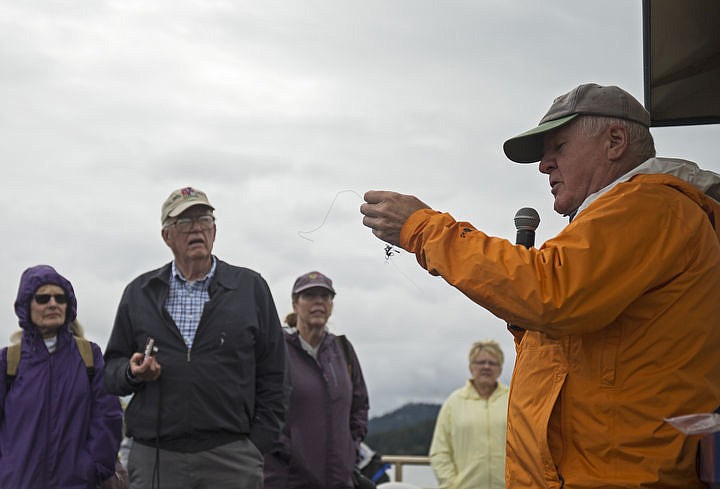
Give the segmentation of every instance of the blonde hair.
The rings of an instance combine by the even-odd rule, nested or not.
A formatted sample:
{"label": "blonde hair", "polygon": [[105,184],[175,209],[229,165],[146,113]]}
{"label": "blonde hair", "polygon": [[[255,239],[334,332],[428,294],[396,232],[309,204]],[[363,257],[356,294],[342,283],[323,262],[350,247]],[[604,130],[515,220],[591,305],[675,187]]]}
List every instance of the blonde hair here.
{"label": "blonde hair", "polygon": [[23,333],[23,329],[20,329],[15,331],[10,335],[9,340],[10,338],[10,343],[13,345],[21,343]]}
{"label": "blonde hair", "polygon": [[74,319],[70,324],[70,330],[74,336],[81,338],[85,338],[84,333],[84,329],[81,324],[77,319]]}
{"label": "blonde hair", "polygon": [[477,354],[481,351],[485,351],[494,357],[499,363],[502,368],[504,361],[504,355],[502,350],[497,342],[493,340],[486,340],[484,341],[480,341],[473,343],[468,356],[468,362],[471,363]]}

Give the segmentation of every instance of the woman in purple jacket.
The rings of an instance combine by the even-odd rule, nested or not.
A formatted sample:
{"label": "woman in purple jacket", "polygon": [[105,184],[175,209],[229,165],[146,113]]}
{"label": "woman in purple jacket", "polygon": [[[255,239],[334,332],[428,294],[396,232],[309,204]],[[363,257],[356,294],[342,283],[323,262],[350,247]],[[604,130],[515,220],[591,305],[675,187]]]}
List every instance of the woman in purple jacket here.
{"label": "woman in purple jacket", "polygon": [[21,277],[15,308],[22,329],[21,352],[16,374],[12,379],[7,376],[7,348],[3,349],[0,360],[0,489],[93,489],[113,475],[122,431],[122,413],[118,397],[107,394],[103,385],[103,360],[99,346],[91,342],[94,366],[91,370],[86,367],[69,327],[77,314],[77,302],[71,283],[48,265],[40,265],[26,269]]}
{"label": "woman in purple jacket", "polygon": [[331,280],[319,272],[309,272],[296,279],[292,292],[293,311],[285,320],[293,330],[285,333],[292,384],[290,403],[286,424],[277,448],[265,457],[265,489],[349,489],[353,488],[352,475],[360,444],[367,432],[368,410],[368,394],[357,356],[348,341],[346,351],[340,338],[329,332],[326,325],[332,311],[335,292]]}

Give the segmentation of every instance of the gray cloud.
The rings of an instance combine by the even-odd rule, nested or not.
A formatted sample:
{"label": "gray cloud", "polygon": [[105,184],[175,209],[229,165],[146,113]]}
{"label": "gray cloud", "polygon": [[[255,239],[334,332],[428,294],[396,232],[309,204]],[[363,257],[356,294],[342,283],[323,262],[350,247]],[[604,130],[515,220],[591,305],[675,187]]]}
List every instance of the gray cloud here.
{"label": "gray cloud", "polygon": [[[405,251],[386,260],[383,246],[360,222],[360,194],[369,189],[391,189],[418,195],[424,202],[495,235],[514,240],[513,215],[519,207],[534,206],[542,216],[538,244],[559,232],[566,220],[554,213],[546,179],[534,165],[511,165],[500,150],[503,140],[536,124],[554,97],[585,81],[620,84],[642,100],[642,44],[641,1],[614,0],[597,5],[567,0],[548,2],[373,0],[352,5],[327,0],[250,2],[110,1],[76,4],[48,1],[0,3],[0,86],[4,102],[0,120],[0,167],[3,174],[0,213],[5,233],[0,290],[0,337],[7,338],[17,323],[12,307],[20,274],[27,266],[48,262],[70,278],[78,291],[80,316],[90,337],[104,347],[123,288],[135,275],[169,261],[171,255],[159,236],[159,206],[172,189],[192,184],[206,191],[217,208],[218,232],[215,251],[223,260],[259,270],[271,285],[281,319],[290,309],[289,290],[296,276],[316,268],[334,278],[338,291],[331,329],[348,334],[360,354],[371,395],[372,415],[379,415],[411,400],[439,401],[465,380],[467,348],[477,339],[497,338],[508,356],[502,379],[509,382],[515,350],[503,322],[419,267]],[[660,154],[691,159],[712,170],[720,170],[713,145],[717,126],[653,129]]]}

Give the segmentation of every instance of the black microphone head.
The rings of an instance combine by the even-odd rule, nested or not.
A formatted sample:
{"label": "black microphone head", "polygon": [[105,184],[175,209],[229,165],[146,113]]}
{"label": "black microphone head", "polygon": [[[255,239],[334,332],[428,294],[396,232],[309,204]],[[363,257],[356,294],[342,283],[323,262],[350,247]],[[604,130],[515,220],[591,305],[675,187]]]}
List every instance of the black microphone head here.
{"label": "black microphone head", "polygon": [[522,230],[535,231],[539,225],[540,221],[540,217],[537,211],[532,208],[526,207],[518,210],[514,217],[515,226],[517,230]]}

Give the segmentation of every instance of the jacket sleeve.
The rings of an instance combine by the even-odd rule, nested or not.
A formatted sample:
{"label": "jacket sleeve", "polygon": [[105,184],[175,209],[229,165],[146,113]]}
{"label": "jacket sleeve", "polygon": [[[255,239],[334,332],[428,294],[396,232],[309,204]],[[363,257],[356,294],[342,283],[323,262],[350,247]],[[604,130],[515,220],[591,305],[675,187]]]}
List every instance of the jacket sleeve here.
{"label": "jacket sleeve", "polygon": [[[5,400],[7,393],[6,389],[7,355],[7,347],[5,347],[0,350],[0,422],[1,424],[4,417],[4,412]],[[0,450],[0,458],[2,458],[2,453]]]}
{"label": "jacket sleeve", "polygon": [[259,275],[255,285],[256,306],[260,326],[255,344],[256,371],[255,388],[255,409],[249,437],[261,453],[265,454],[271,450],[283,427],[289,402],[290,386],[289,373],[287,367],[286,348],[281,325],[271,293],[266,282]]}
{"label": "jacket sleeve", "polygon": [[369,398],[367,389],[359,360],[352,344],[348,340],[348,344],[352,365],[352,379],[353,391],[352,402],[350,412],[350,431],[358,451],[361,442],[365,439],[367,432],[369,404]]}
{"label": "jacket sleeve", "polygon": [[285,489],[290,487],[289,477],[290,473],[291,455],[291,444],[289,426],[286,424],[283,428],[279,437],[269,452],[264,454],[264,465],[263,469],[264,475],[264,483],[263,487],[266,489]]}
{"label": "jacket sleeve", "polygon": [[451,216],[426,209],[417,211],[404,223],[401,233],[401,244],[407,250],[416,254],[417,261],[432,274],[441,276],[471,299],[507,322],[558,337],[569,334],[584,334],[599,330],[611,322],[645,291],[661,285],[683,271],[696,248],[687,245],[698,226],[709,226],[708,218],[695,203],[669,187],[626,182],[613,188],[580,213],[564,230],[537,249],[512,244],[507,240],[486,235],[468,223],[455,221]]}
{"label": "jacket sleeve", "polygon": [[450,400],[447,400],[440,409],[437,419],[434,431],[429,454],[431,467],[436,477],[440,489],[448,489],[452,487],[457,476],[457,469],[455,465],[451,438],[452,418]]}
{"label": "jacket sleeve", "polygon": [[131,284],[125,290],[119,304],[114,323],[104,356],[106,363],[103,376],[107,391],[118,396],[130,395],[144,384],[132,384],[127,377],[128,362],[134,351],[134,344],[131,321],[129,315],[129,297]]}
{"label": "jacket sleeve", "polygon": [[122,436],[122,409],[118,398],[106,391],[103,380],[104,362],[99,346],[93,343],[92,345],[94,360],[95,375],[93,376],[91,384],[92,400],[91,418],[89,426],[88,442],[88,451],[91,455],[95,464],[97,480],[102,482],[115,473],[115,466]]}

